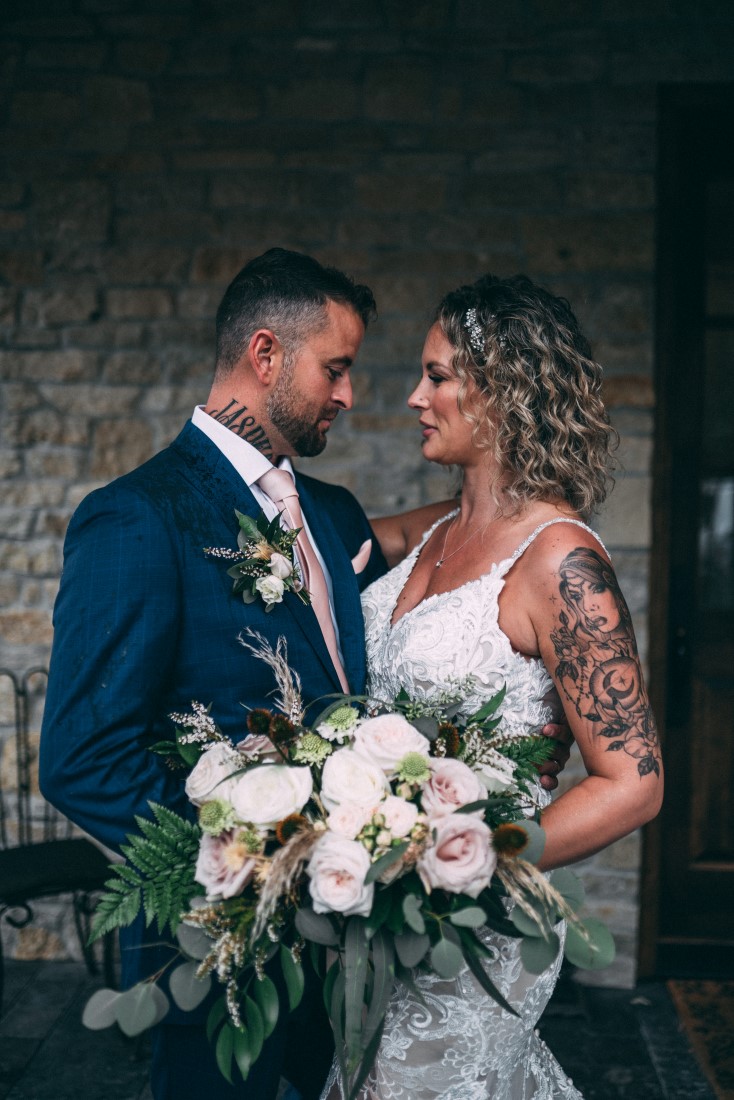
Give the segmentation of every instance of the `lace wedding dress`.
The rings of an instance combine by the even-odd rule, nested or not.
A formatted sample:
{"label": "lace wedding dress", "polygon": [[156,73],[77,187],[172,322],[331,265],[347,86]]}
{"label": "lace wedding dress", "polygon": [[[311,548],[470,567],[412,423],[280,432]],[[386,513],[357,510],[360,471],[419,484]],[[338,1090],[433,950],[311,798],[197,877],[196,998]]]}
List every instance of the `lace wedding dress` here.
{"label": "lace wedding dress", "polygon": [[[520,1015],[510,1017],[482,989],[467,969],[451,982],[429,973],[417,972],[414,979],[426,1003],[422,1004],[400,983],[392,995],[377,1059],[359,1100],[578,1100],[582,1098],[534,1029],[556,985],[562,954],[541,976],[528,973],[521,963],[519,941],[485,929],[480,935],[496,956],[484,966],[495,985]],[[503,729],[511,733],[535,734],[552,716],[546,699],[553,684],[541,661],[518,655],[500,628],[498,602],[508,571],[542,530],[556,522],[571,522],[590,530],[579,521],[555,519],[539,526],[510,557],[492,566],[490,572],[451,591],[428,597],[392,625],[391,620],[398,597],[426,540],[446,517],[426,532],[422,541],[402,563],[369,587],[363,595],[370,693],[389,702],[404,687],[414,699],[431,699],[471,676],[473,686],[466,698],[466,713],[475,711],[505,684],[506,693],[502,708]],[[341,1100],[336,1062],[322,1094],[322,1100]],[[537,784],[537,804],[546,806],[551,797]],[[563,941],[564,927],[557,928]]]}

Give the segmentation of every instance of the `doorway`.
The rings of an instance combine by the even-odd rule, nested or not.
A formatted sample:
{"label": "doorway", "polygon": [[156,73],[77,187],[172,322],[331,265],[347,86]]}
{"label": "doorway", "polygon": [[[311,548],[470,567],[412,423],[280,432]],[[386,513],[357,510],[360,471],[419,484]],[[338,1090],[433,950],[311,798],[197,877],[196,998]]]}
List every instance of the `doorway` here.
{"label": "doorway", "polygon": [[667,796],[659,819],[647,830],[643,872],[640,974],[687,977],[734,977],[734,86],[673,86],[661,89],[658,202],[656,407],[650,633],[650,678],[653,703],[663,735]]}

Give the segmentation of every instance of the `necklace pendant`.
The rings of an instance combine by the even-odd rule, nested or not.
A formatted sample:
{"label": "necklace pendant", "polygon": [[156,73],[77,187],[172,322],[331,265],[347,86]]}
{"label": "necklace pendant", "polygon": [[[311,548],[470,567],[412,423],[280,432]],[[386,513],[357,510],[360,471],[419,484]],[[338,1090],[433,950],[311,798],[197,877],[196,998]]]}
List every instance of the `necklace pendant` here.
{"label": "necklace pendant", "polygon": [[440,568],[443,564],[443,559],[440,559],[436,562],[435,567],[436,568]]}

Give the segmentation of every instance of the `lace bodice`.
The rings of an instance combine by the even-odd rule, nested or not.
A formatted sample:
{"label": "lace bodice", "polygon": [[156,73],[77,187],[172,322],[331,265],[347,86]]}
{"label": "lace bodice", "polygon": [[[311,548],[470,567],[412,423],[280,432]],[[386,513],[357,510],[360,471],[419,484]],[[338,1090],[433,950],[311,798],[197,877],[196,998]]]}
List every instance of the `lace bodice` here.
{"label": "lace bodice", "polygon": [[[495,956],[485,964],[491,979],[520,1015],[512,1017],[488,997],[467,969],[453,982],[424,971],[414,975],[420,996],[398,984],[391,1000],[375,1065],[359,1100],[582,1100],[534,1029],[556,983],[561,956],[541,975],[528,974],[521,963],[519,941],[484,929],[480,934]],[[449,592],[431,595],[391,624],[397,600],[428,537],[456,511],[431,527],[407,559],[373,584],[363,593],[369,688],[371,695],[390,703],[403,687],[414,698],[429,700],[471,678],[471,689],[463,692],[467,714],[477,709],[505,684],[501,729],[514,735],[536,733],[551,717],[552,682],[541,660],[517,654],[499,625],[499,597],[510,569],[541,531],[554,523],[571,522],[598,536],[580,521],[557,518],[537,527],[511,556],[493,565],[486,574]],[[335,1065],[323,1094],[323,1100],[338,1100],[340,1093]],[[545,805],[550,797],[538,784],[536,794],[538,804]],[[557,926],[562,940],[566,934],[563,925]]]}

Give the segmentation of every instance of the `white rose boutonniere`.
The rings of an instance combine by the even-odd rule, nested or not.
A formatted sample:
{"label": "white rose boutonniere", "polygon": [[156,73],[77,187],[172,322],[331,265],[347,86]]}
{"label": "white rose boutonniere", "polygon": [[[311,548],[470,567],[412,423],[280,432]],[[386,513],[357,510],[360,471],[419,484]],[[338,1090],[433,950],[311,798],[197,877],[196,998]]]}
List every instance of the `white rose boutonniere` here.
{"label": "white rose boutonniere", "polygon": [[262,511],[256,519],[236,511],[240,528],[237,551],[221,547],[205,548],[204,553],[211,557],[233,562],[227,572],[234,580],[233,593],[242,597],[243,602],[252,603],[261,598],[267,611],[282,602],[286,592],[292,592],[305,604],[311,604],[310,594],[304,586],[294,556],[293,548],[300,528],[285,530],[280,526],[280,516],[269,522]]}

